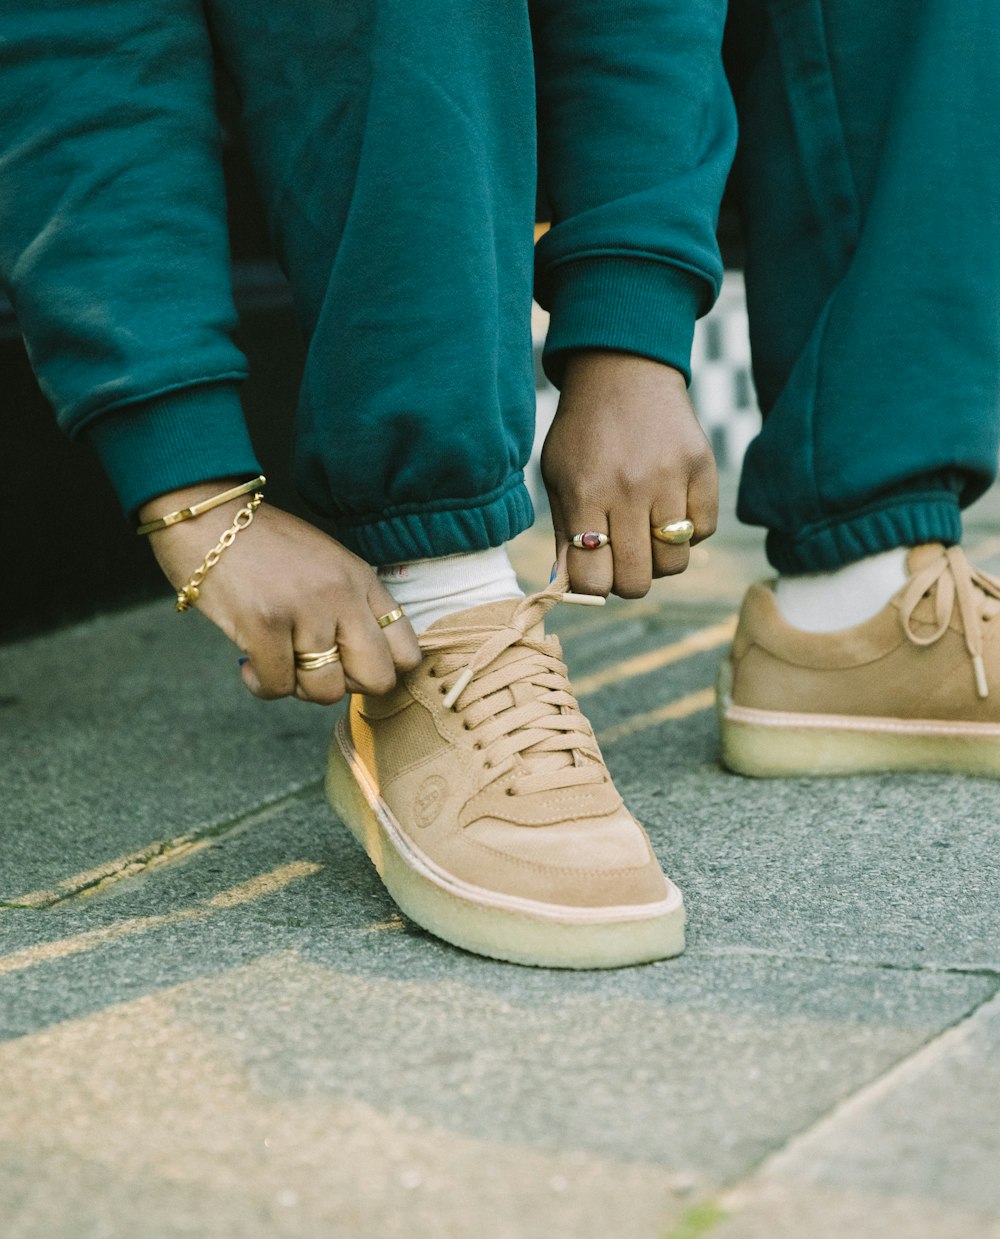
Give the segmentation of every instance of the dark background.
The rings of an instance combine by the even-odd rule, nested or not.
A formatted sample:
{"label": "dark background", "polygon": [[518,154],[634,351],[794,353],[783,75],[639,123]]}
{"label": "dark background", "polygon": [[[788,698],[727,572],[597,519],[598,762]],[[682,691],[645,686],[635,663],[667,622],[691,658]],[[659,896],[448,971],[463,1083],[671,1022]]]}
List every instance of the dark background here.
{"label": "dark background", "polygon": [[[10,305],[0,295],[0,459],[4,464],[0,497],[0,563],[7,601],[0,611],[0,641],[22,637],[97,613],[170,592],[146,544],[125,520],[95,456],[84,444],[69,442],[58,429],[50,408],[36,385]],[[225,165],[233,259],[233,283],[240,324],[237,340],[249,359],[251,376],[243,390],[244,405],[258,457],[266,463],[269,501],[312,519],[296,496],[290,480],[291,434],[304,346],[284,277],[270,255],[260,204],[235,122],[236,100],[227,82],[219,81],[219,97],[225,137]],[[739,238],[732,212],[724,206],[720,235],[727,266],[739,265]]]}

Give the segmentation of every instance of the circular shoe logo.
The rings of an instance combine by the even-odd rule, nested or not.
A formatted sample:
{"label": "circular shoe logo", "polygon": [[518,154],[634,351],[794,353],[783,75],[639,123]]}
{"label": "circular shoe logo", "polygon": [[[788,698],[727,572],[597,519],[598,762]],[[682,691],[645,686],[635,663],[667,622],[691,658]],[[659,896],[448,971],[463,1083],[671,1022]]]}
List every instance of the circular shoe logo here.
{"label": "circular shoe logo", "polygon": [[435,775],[425,780],[418,789],[415,799],[415,820],[417,825],[422,828],[429,827],[438,816],[447,796],[448,789],[445,781],[441,776]]}

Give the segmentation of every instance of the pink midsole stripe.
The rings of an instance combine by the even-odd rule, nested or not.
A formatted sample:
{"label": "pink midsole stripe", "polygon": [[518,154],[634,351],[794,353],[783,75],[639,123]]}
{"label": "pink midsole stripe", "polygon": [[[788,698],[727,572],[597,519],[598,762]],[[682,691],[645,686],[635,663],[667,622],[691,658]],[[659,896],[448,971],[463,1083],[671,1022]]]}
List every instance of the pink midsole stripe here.
{"label": "pink midsole stripe", "polygon": [[937,720],[909,719],[770,711],[736,705],[727,699],[723,706],[723,714],[726,721],[776,729],[814,730],[947,737],[976,737],[1000,740],[1000,724]]}

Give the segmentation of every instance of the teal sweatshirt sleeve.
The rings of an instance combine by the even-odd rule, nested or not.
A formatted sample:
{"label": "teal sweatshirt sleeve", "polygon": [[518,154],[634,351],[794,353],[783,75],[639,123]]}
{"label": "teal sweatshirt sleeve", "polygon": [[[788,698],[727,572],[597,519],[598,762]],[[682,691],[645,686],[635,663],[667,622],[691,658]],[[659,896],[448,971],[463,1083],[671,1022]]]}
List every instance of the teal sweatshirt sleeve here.
{"label": "teal sweatshirt sleeve", "polygon": [[671,365],[690,377],[690,354],[695,318],[712,306],[721,282],[722,268],[715,233],[720,201],[735,149],[737,123],[720,53],[726,10],[725,0],[531,0],[539,108],[539,161],[542,186],[552,210],[552,226],[536,248],[536,297],[552,316],[543,365],[558,386],[568,352],[583,348],[605,348],[640,354]]}
{"label": "teal sweatshirt sleeve", "polygon": [[3,7],[0,23],[0,279],[12,302],[36,373],[64,431],[93,441],[127,512],[158,493],[199,480],[259,472],[240,407],[238,384],[247,367],[231,336],[235,323],[209,38],[200,0],[21,0]]}

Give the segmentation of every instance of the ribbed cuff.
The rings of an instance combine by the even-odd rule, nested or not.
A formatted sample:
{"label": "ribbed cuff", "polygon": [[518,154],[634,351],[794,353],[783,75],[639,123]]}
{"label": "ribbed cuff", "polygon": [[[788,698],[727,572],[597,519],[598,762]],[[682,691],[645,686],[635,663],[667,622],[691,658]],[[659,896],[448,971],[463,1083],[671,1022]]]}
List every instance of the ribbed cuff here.
{"label": "ribbed cuff", "polygon": [[516,472],[494,491],[471,499],[392,509],[370,520],[336,521],[332,530],[337,539],[372,565],[394,563],[477,551],[505,544],[531,525],[534,518],[533,506],[521,472]]}
{"label": "ribbed cuff", "polygon": [[908,494],[878,508],[817,527],[808,527],[792,539],[772,531],[767,534],[766,549],[769,562],[780,573],[788,575],[832,571],[863,558],[900,547],[910,547],[936,542],[954,546],[962,540],[962,526],[958,498],[949,492],[938,491],[922,494]]}
{"label": "ribbed cuff", "polygon": [[173,489],[213,479],[238,476],[251,477],[262,472],[252,449],[236,383],[225,382],[188,387],[140,402],[116,408],[94,419],[80,435],[92,443],[128,517],[148,500]]}
{"label": "ribbed cuff", "polygon": [[581,349],[607,349],[632,353],[659,361],[681,371],[690,383],[690,360],[695,320],[707,299],[706,280],[672,263],[619,257],[581,258],[556,265],[546,273],[551,292],[551,322],[543,356],[544,371],[556,386],[560,386],[568,352]]}

